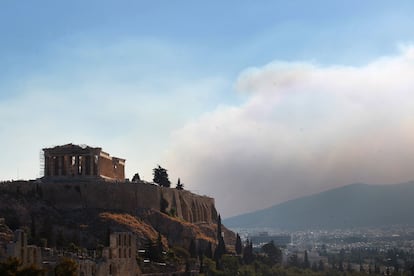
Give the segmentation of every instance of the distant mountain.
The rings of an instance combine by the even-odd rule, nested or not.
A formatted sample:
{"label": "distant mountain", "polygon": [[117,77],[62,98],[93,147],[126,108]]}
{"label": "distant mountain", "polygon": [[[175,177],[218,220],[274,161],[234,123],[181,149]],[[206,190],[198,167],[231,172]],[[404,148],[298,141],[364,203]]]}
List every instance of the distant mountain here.
{"label": "distant mountain", "polygon": [[233,217],[223,220],[223,223],[228,227],[268,227],[289,230],[314,229],[335,229],[372,226],[376,227],[392,225],[414,225],[414,181],[409,183],[386,185],[353,184],[330,190],[317,194],[292,200],[258,211]]}

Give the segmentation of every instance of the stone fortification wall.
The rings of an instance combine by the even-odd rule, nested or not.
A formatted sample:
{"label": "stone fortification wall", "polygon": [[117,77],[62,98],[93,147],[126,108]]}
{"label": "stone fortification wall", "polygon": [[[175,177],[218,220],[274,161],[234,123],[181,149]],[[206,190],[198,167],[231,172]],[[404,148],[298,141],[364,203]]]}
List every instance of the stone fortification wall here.
{"label": "stone fortification wall", "polygon": [[61,181],[57,182],[25,181],[19,181],[0,183],[0,191],[10,191],[38,197],[46,201],[52,205],[57,209],[81,209],[85,208],[111,210],[123,211],[135,215],[142,209],[153,209],[160,210],[162,199],[167,203],[166,211],[172,213],[185,220],[191,222],[206,222],[215,223],[217,218],[217,214],[214,203],[214,199],[206,196],[197,195],[185,190],[181,191],[174,188],[164,188],[144,182],[135,183],[129,182],[120,182],[114,183],[102,181],[94,181]]}

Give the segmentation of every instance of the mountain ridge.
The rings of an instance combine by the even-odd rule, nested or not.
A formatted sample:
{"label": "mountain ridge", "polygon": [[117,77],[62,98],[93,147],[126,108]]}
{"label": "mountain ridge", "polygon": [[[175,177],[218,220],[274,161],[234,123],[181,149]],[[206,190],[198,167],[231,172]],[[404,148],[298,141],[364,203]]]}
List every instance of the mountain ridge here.
{"label": "mountain ridge", "polygon": [[360,183],[356,183],[332,189],[319,193],[291,200],[260,210],[228,218],[222,221],[229,227],[262,227],[277,228],[283,230],[322,229],[328,229],[375,226],[373,227],[401,224],[414,224],[410,210],[414,210],[414,181],[399,184],[383,185],[376,185]]}

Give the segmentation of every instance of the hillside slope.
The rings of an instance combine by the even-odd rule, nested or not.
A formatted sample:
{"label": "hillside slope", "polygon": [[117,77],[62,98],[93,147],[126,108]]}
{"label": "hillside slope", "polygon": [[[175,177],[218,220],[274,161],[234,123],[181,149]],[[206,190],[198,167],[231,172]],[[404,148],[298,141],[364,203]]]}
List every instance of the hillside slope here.
{"label": "hillside slope", "polygon": [[[173,246],[188,248],[193,239],[204,248],[210,241],[215,247],[216,239],[216,220],[217,212],[214,205],[214,199],[193,194],[187,191],[165,188],[143,183],[112,183],[88,181],[79,182],[45,183],[33,181],[18,181],[14,182],[0,183],[0,218],[5,218],[5,224],[14,230],[18,228],[26,229],[29,234],[29,243],[40,244],[41,240],[47,240],[48,246],[61,248],[67,247],[72,243],[84,248],[95,248],[108,243],[108,232],[129,231],[136,233],[138,240],[138,247],[143,248],[148,241],[156,241],[159,232],[166,248]],[[224,228],[227,244],[232,245],[235,240],[234,233]],[[165,212],[160,210],[163,203]]]}
{"label": "hillside slope", "polygon": [[262,210],[225,219],[224,222],[228,227],[268,227],[289,230],[312,229],[334,229],[371,226],[375,227],[400,224],[405,225],[414,223],[412,210],[414,210],[414,182],[390,185],[379,185],[353,184],[330,190],[317,194],[288,201]]}

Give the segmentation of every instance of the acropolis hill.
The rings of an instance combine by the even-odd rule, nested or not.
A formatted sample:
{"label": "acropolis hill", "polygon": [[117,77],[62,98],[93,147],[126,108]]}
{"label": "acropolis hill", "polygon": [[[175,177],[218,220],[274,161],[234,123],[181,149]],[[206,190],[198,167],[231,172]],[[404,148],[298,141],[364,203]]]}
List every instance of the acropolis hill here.
{"label": "acropolis hill", "polygon": [[160,204],[162,198],[167,202],[166,212],[170,212],[174,209],[175,216],[189,222],[201,222],[214,223],[217,218],[217,214],[214,204],[214,199],[209,197],[197,195],[187,191],[182,191],[172,188],[165,188],[140,182],[135,183],[127,182],[119,182],[115,183],[99,180],[77,180],[75,181],[62,181],[56,182],[50,181],[46,182],[38,181],[17,181],[2,183],[0,186],[0,191],[6,191],[22,195],[34,195],[50,204],[55,208],[59,210],[97,209],[121,211],[134,215],[140,210],[151,209],[160,211]]}
{"label": "acropolis hill", "polygon": [[[185,190],[163,187],[144,181],[130,181],[125,179],[124,173],[125,159],[110,156],[100,148],[68,144],[44,149],[44,175],[41,179],[26,181],[13,181],[0,183],[0,217],[4,217],[10,228],[28,227],[35,238],[46,238],[51,245],[61,245],[75,239],[81,247],[94,247],[104,242],[107,231],[132,231],[138,236],[138,246],[149,240],[155,240],[159,232],[162,236],[165,247],[179,245],[187,249],[191,240],[195,240],[201,247],[211,242],[214,246],[216,242],[215,233],[217,214],[213,198],[197,195]],[[234,233],[225,229],[225,239],[234,244]]]}
{"label": "acropolis hill", "polygon": [[44,178],[35,184],[16,182],[10,188],[25,191],[35,188],[41,189],[43,199],[53,204],[56,208],[71,209],[87,208],[96,209],[106,209],[119,210],[134,214],[140,209],[154,209],[160,211],[160,201],[165,198],[167,204],[166,212],[174,211],[176,216],[190,222],[207,222],[212,223],[216,221],[217,215],[213,198],[198,195],[185,191],[160,187],[140,181],[132,183],[125,180],[125,159],[110,156],[100,148],[68,144],[44,149]]}

